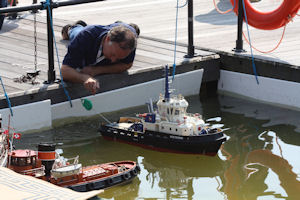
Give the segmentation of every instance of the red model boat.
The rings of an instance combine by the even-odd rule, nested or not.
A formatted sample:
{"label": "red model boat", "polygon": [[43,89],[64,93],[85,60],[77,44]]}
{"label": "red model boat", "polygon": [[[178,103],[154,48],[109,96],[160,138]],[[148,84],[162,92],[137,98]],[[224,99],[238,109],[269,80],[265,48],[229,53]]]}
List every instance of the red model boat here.
{"label": "red model boat", "polygon": [[78,156],[70,159],[66,159],[56,153],[54,144],[40,144],[38,147],[38,152],[29,149],[21,150],[15,150],[8,153],[8,168],[9,168],[19,173],[36,177],[52,183],[56,185],[72,189],[79,192],[83,192],[107,188],[119,184],[129,182],[137,175],[140,170],[139,166],[133,161],[120,161],[84,167],[78,162]]}

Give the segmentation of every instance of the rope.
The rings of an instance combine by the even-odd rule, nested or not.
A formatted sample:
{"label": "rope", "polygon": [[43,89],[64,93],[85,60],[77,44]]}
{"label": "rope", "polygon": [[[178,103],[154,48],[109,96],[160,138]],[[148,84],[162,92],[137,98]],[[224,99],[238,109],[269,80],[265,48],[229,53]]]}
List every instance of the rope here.
{"label": "rope", "polygon": [[[268,51],[263,51],[256,48],[252,45],[252,48],[261,53],[266,53],[264,54],[270,53],[274,51],[278,48],[282,41],[285,33],[286,27],[286,26],[285,24],[281,38],[277,45],[272,49]],[[247,43],[249,44],[248,38],[247,40],[245,33],[244,35],[244,33],[243,31],[243,36]]]}
{"label": "rope", "polygon": [[217,11],[218,12],[221,14],[226,14],[233,11],[236,5],[236,1],[234,0],[234,5],[232,9],[229,9],[225,11],[221,11],[217,6],[215,0],[213,0],[213,1],[215,8]]}
{"label": "rope", "polygon": [[46,0],[46,4],[45,2],[44,7],[47,7],[48,9],[49,15],[51,26],[51,28],[53,36],[54,42],[57,58],[58,65],[61,79],[61,84],[63,88],[64,92],[67,97],[68,100],[70,104],[70,107],[73,107],[71,99],[67,90],[65,87],[63,79],[61,72],[61,68],[59,58],[57,45],[54,33],[53,26],[53,22],[50,8],[50,4],[49,0]]}
{"label": "rope", "polygon": [[259,84],[258,78],[256,70],[256,66],[255,65],[253,53],[251,41],[249,28],[248,23],[247,15],[246,12],[244,0],[242,0],[244,13],[245,17],[246,24],[248,35],[250,48],[251,52],[252,62],[253,71],[256,79],[257,84]]}
{"label": "rope", "polygon": [[7,103],[9,107],[11,115],[13,116],[13,112],[11,107],[11,103],[9,98],[7,94],[1,77],[0,75],[0,79],[3,90],[6,98]]}

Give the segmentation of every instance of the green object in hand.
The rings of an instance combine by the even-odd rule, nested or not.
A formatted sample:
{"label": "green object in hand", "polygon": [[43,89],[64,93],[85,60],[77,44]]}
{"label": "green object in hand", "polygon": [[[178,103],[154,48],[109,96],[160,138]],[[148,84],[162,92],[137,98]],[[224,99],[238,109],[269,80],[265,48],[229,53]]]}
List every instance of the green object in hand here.
{"label": "green object in hand", "polygon": [[92,101],[87,99],[81,99],[81,102],[83,106],[86,110],[91,110],[93,107]]}

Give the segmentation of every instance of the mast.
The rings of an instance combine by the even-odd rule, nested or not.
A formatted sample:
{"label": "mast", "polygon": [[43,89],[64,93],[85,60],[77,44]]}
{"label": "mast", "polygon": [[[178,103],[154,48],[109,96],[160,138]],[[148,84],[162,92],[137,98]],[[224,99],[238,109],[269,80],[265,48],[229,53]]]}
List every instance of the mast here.
{"label": "mast", "polygon": [[165,68],[165,101],[169,101],[170,95],[169,87],[168,74],[169,70],[168,69],[168,65],[166,65]]}

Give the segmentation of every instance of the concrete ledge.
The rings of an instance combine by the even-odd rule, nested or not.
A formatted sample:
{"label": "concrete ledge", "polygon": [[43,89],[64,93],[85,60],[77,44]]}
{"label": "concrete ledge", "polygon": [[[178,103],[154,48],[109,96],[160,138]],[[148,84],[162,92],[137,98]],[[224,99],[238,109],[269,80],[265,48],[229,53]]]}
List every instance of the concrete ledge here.
{"label": "concrete ledge", "polygon": [[[128,73],[118,74],[103,75],[96,77],[100,83],[100,90],[98,94],[134,85],[162,78],[164,75],[164,65],[158,65],[150,68],[144,69],[146,68],[141,69],[131,70]],[[53,83],[55,84],[48,85],[46,84],[37,89],[34,89],[19,93],[9,94],[9,96],[12,106],[16,106],[51,99],[51,105],[68,101],[63,89],[59,83]],[[192,59],[186,60],[176,66],[176,74],[180,74],[191,71],[199,69],[204,69],[203,81],[205,82],[214,80],[214,81],[218,80],[219,76],[219,62],[220,64],[219,56],[215,54],[214,55],[210,55],[206,56],[202,56],[196,57]],[[80,84],[66,83],[66,87],[71,98],[72,99],[76,99],[88,96],[90,96],[90,93],[84,89],[84,87]],[[0,99],[0,109],[7,108],[7,104],[4,94]]]}
{"label": "concrete ledge", "polygon": [[[287,63],[283,63],[257,58],[255,58],[255,64],[258,76],[260,76],[282,80],[297,82],[300,83],[300,66],[291,65]],[[241,54],[231,54],[227,53],[225,54],[220,54],[220,67],[224,70],[237,72],[247,74],[254,75],[253,70],[252,62],[252,58],[248,56]]]}

